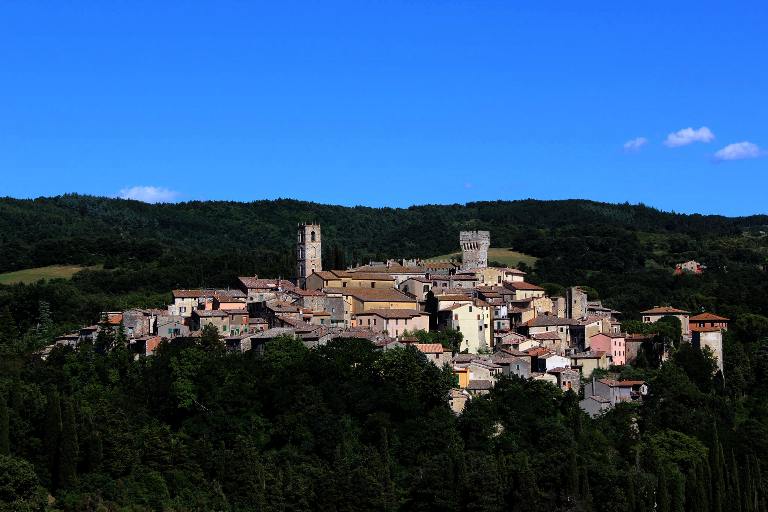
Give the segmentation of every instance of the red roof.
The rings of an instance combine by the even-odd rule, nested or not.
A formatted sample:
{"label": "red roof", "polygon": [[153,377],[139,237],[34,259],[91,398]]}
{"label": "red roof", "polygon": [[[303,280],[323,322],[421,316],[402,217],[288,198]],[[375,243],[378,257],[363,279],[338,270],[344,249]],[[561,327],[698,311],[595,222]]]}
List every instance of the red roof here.
{"label": "red roof", "polygon": [[655,307],[640,313],[645,314],[689,314],[689,312],[687,311],[667,306],[657,306]]}
{"label": "red roof", "polygon": [[641,385],[645,384],[645,381],[639,380],[629,380],[619,381],[612,379],[599,379],[599,382],[612,387],[632,387]]}
{"label": "red roof", "polygon": [[437,343],[424,344],[418,343],[413,345],[420,351],[426,354],[431,354],[436,353],[441,354],[444,352],[444,348],[441,344]]}
{"label": "red roof", "polygon": [[726,322],[731,319],[713,314],[706,312],[708,313],[703,313],[690,317],[689,321],[717,321]]}

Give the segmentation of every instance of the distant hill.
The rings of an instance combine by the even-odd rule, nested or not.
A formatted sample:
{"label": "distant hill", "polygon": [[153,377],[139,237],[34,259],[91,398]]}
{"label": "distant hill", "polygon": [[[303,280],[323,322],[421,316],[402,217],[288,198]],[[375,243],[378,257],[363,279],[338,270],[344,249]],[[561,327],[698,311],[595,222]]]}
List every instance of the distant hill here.
{"label": "distant hill", "polygon": [[[294,270],[294,237],[297,222],[314,221],[322,223],[324,267],[338,267],[391,257],[426,258],[457,252],[459,230],[489,229],[493,247],[510,248],[537,259],[535,269],[528,268],[530,281],[552,284],[551,289],[580,283],[596,288],[609,303],[630,313],[659,302],[672,302],[689,308],[754,309],[768,313],[765,265],[768,260],[768,215],[736,217],[668,213],[642,205],[611,204],[580,200],[546,201],[533,200],[477,202],[460,205],[427,205],[404,208],[343,207],[284,199],[245,203],[216,201],[153,205],[135,201],[75,195],[30,200],[0,199],[0,273],[54,265],[104,266],[104,270],[77,273],[70,284],[85,294],[99,293],[104,307],[126,294],[162,293],[174,286],[232,285],[237,274],[292,277]],[[709,267],[700,278],[672,276],[673,264],[695,258]]]}

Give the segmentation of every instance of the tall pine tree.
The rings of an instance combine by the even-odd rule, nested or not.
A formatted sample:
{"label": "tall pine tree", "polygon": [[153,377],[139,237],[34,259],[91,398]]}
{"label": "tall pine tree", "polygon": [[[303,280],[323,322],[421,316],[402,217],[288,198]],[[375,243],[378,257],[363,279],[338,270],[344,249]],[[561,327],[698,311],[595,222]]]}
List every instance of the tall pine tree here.
{"label": "tall pine tree", "polygon": [[0,395],[0,455],[10,455],[10,435],[9,412],[6,400],[4,395]]}
{"label": "tall pine tree", "polygon": [[67,398],[62,400],[61,413],[61,439],[59,447],[58,478],[59,487],[67,488],[75,484],[77,475],[78,449],[77,428],[74,407],[71,399]]}

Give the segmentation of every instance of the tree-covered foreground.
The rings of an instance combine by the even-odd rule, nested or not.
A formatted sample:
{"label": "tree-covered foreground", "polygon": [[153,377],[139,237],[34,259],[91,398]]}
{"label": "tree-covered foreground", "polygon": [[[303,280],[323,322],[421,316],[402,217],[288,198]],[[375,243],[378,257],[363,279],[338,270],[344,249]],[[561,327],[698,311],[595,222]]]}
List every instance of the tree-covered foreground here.
{"label": "tree-covered foreground", "polygon": [[726,380],[713,379],[713,360],[684,344],[660,368],[624,368],[623,377],[648,379],[652,393],[643,405],[621,405],[594,421],[579,410],[577,397],[544,382],[502,378],[488,396],[472,399],[460,417],[453,415],[447,402],[453,379],[450,370],[437,368],[413,347],[378,352],[368,340],[340,339],[318,349],[310,349],[288,337],[269,344],[263,357],[225,352],[217,336],[207,331],[201,338],[161,345],[154,357],[133,359],[120,332],[104,331],[93,345],[55,349],[44,361],[32,351],[45,340],[50,325],[43,317],[36,328],[21,336],[2,320],[0,395],[0,501],[5,510],[280,510],[357,510],[682,511],[765,511],[768,464],[768,320],[759,316],[737,324],[727,335]]}

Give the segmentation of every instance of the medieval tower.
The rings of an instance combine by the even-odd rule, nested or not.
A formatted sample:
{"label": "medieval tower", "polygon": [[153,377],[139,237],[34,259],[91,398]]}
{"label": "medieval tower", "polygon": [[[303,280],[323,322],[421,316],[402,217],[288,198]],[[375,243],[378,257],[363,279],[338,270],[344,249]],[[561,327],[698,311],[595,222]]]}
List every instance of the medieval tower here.
{"label": "medieval tower", "polygon": [[486,268],[488,265],[488,249],[490,245],[490,235],[489,231],[462,231],[460,234],[460,243],[462,250],[462,262],[461,269],[466,270],[480,268]]}
{"label": "medieval tower", "polygon": [[321,251],[321,230],[319,224],[311,223],[303,223],[298,225],[297,254],[297,279],[299,285],[304,286],[306,278],[314,272],[322,270]]}

